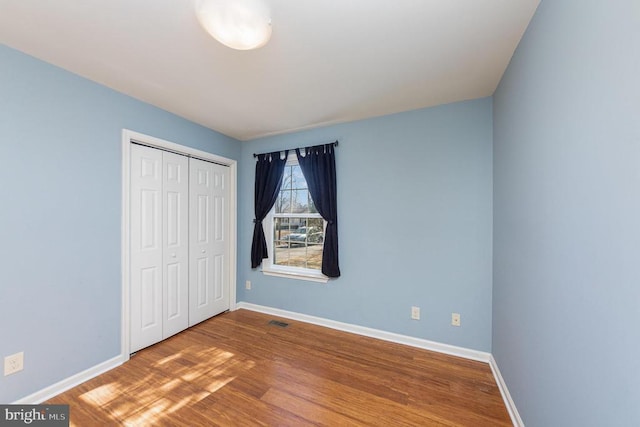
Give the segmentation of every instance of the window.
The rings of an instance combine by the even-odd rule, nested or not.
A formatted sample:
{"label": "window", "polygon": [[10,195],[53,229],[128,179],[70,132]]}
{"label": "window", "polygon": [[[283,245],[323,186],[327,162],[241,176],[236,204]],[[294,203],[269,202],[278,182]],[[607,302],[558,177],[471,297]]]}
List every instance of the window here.
{"label": "window", "polygon": [[313,280],[326,281],[326,277],[321,272],[325,222],[316,209],[309,193],[306,182],[294,152],[288,156],[278,197],[270,213],[263,223],[267,239],[269,259],[263,261],[263,273],[278,275],[304,277]]}

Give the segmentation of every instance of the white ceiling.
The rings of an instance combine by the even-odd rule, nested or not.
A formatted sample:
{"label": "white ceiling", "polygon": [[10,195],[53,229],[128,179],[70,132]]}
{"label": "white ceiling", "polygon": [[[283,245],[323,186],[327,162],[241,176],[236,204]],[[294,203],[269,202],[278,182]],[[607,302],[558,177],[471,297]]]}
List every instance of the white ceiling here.
{"label": "white ceiling", "polygon": [[242,140],[492,95],[539,2],[534,0],[267,0],[271,9],[273,36],[267,45],[255,51],[236,51],[219,44],[200,27],[193,12],[193,0],[0,0],[0,41],[9,46],[225,134]]}

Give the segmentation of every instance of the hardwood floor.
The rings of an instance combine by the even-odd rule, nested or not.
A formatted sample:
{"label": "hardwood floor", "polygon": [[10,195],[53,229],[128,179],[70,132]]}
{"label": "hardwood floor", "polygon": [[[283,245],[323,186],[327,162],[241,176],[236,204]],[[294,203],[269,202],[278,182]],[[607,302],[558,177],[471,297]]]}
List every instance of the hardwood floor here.
{"label": "hardwood floor", "polygon": [[[304,426],[314,425],[335,426],[512,426],[510,419],[488,365],[476,362],[245,310],[239,310],[215,317],[160,343],[139,352],[123,365],[51,399],[48,403],[70,404],[71,425],[86,427],[114,425],[141,426]],[[267,324],[273,318],[290,324],[283,328]]]}

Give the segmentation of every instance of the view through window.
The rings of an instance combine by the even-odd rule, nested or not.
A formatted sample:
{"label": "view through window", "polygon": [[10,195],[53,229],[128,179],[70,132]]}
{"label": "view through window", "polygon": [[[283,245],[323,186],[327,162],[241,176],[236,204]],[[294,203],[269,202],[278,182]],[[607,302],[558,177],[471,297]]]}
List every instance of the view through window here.
{"label": "view through window", "polygon": [[314,205],[307,187],[307,183],[297,162],[290,161],[285,168],[281,188],[274,207],[273,222],[273,265],[303,268],[317,270],[321,270],[324,235],[324,221],[316,209]]}

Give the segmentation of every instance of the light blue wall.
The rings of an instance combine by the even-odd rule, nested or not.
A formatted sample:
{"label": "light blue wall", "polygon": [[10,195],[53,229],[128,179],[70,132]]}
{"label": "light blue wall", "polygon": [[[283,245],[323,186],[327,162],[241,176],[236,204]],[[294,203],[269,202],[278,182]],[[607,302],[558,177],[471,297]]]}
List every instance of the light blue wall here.
{"label": "light blue wall", "polygon": [[640,426],[640,4],[636,0],[596,1],[543,0],[494,96],[494,233],[493,353],[527,427],[570,426]]}
{"label": "light blue wall", "polygon": [[[239,182],[239,233],[238,300],[264,305],[488,352],[491,346],[492,126],[492,100],[487,98],[278,136],[243,143]],[[341,277],[324,285],[292,279],[270,277],[250,268],[250,250],[252,235],[254,167],[253,153],[337,141],[337,170]],[[462,313],[462,327],[450,327],[451,312]],[[410,320],[411,305],[421,306],[422,321]],[[252,280],[253,290],[245,291],[244,280]]]}
{"label": "light blue wall", "polygon": [[11,402],[118,355],[120,351],[121,253],[121,130],[125,128],[235,159],[239,158],[239,142],[0,45],[0,218],[0,358],[21,351],[25,351],[25,370],[7,377],[0,375],[0,403]]}

